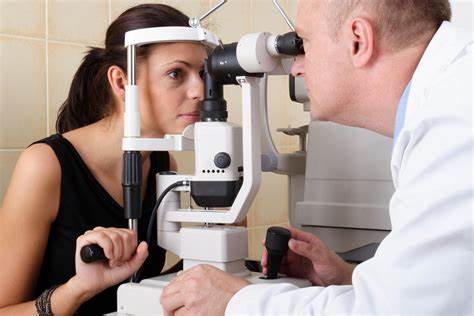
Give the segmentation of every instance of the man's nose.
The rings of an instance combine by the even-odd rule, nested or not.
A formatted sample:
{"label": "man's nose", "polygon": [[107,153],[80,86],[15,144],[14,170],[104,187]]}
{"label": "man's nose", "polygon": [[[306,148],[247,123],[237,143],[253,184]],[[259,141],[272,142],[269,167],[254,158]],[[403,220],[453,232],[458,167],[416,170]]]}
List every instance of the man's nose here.
{"label": "man's nose", "polygon": [[304,55],[301,55],[297,56],[291,70],[292,75],[296,77],[299,76],[304,76]]}

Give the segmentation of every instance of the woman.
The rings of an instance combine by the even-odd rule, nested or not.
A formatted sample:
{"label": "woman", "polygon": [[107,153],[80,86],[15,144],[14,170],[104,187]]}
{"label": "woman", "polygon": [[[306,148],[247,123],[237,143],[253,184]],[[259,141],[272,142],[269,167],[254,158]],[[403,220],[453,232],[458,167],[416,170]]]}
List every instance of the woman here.
{"label": "woman", "polygon": [[[0,212],[0,315],[34,314],[51,306],[51,312],[58,315],[78,313],[86,315],[101,314],[116,310],[116,290],[120,282],[126,280],[142,265],[148,254],[147,245],[143,242],[137,247],[137,237],[127,228],[127,221],[123,218],[121,177],[122,163],[121,140],[123,136],[123,118],[126,77],[126,50],[123,46],[125,32],[133,29],[162,26],[188,26],[188,17],[169,6],[153,4],[137,6],[126,11],[108,27],[104,49],[94,48],[88,52],[74,77],[67,100],[61,107],[57,122],[57,134],[35,143],[23,152],[16,166]],[[141,131],[142,137],[160,137],[165,134],[179,133],[188,125],[198,120],[200,103],[203,97],[203,83],[200,74],[207,53],[202,45],[190,43],[165,43],[137,48],[137,83],[140,88]],[[167,152],[146,153],[142,154],[143,168],[143,212],[138,239],[144,240],[149,217],[155,200],[155,175],[158,171],[176,168]],[[158,275],[164,265],[165,251],[157,246],[149,245],[151,253],[142,271],[143,278]],[[108,262],[85,264],[77,257],[82,246],[95,242],[104,248]]]}

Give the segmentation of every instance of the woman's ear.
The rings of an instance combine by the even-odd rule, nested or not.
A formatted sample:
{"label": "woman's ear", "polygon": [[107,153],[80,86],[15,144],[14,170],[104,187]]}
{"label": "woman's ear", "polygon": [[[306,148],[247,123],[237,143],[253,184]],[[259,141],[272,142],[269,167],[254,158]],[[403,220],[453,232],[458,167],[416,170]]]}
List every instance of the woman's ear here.
{"label": "woman's ear", "polygon": [[114,99],[119,100],[123,103],[125,102],[125,87],[127,84],[127,77],[124,71],[119,67],[115,65],[111,66],[110,66],[107,72],[107,76],[113,95]]}

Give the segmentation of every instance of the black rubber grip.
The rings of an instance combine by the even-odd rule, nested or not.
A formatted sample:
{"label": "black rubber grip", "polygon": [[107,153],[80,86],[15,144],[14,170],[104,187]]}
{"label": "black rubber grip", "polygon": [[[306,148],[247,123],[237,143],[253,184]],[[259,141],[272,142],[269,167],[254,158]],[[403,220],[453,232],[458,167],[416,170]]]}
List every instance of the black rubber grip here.
{"label": "black rubber grip", "polygon": [[124,217],[127,219],[137,219],[141,218],[141,196],[142,174],[142,168],[141,155],[140,151],[125,151],[123,154],[123,166],[122,179],[124,211]]}
{"label": "black rubber grip", "polygon": [[291,233],[288,229],[281,227],[270,227],[267,231],[265,245],[268,253],[267,270],[267,274],[266,279],[274,279],[278,278],[278,274],[283,257],[285,256],[288,250],[288,243],[291,237]]}
{"label": "black rubber grip", "polygon": [[99,245],[95,244],[91,244],[85,246],[81,248],[80,254],[82,261],[86,263],[91,263],[97,261],[103,260],[107,260],[103,250]]}

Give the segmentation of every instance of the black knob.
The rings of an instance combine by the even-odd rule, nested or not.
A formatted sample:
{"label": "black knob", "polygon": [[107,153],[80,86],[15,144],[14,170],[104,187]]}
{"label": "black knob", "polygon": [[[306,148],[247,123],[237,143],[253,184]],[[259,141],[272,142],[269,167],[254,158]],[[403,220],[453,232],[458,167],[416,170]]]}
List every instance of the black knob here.
{"label": "black knob", "polygon": [[288,243],[291,237],[291,233],[289,230],[282,227],[270,227],[267,231],[266,237],[265,244],[268,254],[267,268],[267,272],[266,279],[274,279],[278,278],[278,273],[283,258],[288,250]]}
{"label": "black knob", "polygon": [[81,248],[80,254],[82,261],[86,263],[89,263],[101,260],[105,260],[107,259],[102,248],[99,245],[95,244],[91,244],[85,246]]}
{"label": "black knob", "polygon": [[214,163],[218,168],[222,168],[223,169],[228,167],[231,163],[231,158],[229,154],[224,152],[221,152],[217,154],[214,159]]}

